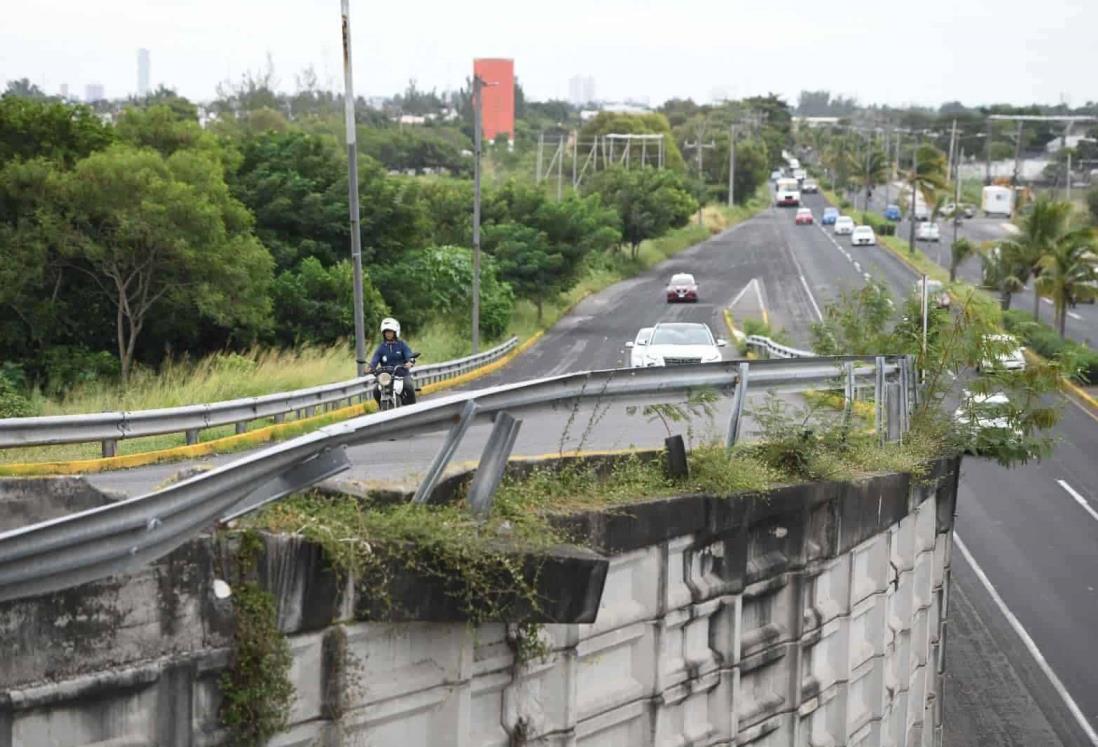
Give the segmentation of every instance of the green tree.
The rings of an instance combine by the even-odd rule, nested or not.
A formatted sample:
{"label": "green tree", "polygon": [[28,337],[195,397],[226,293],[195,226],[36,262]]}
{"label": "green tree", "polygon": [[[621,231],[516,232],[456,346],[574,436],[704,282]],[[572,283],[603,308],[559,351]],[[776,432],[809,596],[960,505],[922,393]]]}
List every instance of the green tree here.
{"label": "green tree", "polygon": [[0,97],[0,165],[15,159],[49,158],[70,167],[75,161],[109,145],[115,139],[112,130],[102,123],[94,111],[87,107],[14,96]]}
{"label": "green tree", "polygon": [[952,243],[950,251],[950,255],[949,278],[950,282],[955,282],[957,270],[964,261],[975,254],[976,250],[975,245],[970,242],[967,238],[963,237]]}
{"label": "green tree", "polygon": [[[350,336],[353,331],[353,277],[350,260],[343,260],[327,268],[315,257],[305,257],[296,269],[281,272],[275,280],[272,290],[275,324],[274,332],[277,342],[286,345],[309,343],[330,344]],[[365,277],[363,310],[367,329],[375,329],[388,310],[381,295],[372,284],[369,277]]]}
{"label": "green tree", "polygon": [[622,239],[630,245],[632,258],[636,260],[642,240],[659,236],[672,228],[684,226],[699,206],[687,190],[682,178],[674,172],[649,167],[641,169],[611,169],[601,173],[589,183],[587,191],[600,194],[604,203],[615,208],[620,218]]}
{"label": "green tree", "polygon": [[1017,256],[1013,247],[1007,246],[997,247],[981,255],[983,282],[984,286],[995,290],[999,295],[1001,308],[1005,311],[1010,309],[1013,294],[1020,292],[1025,287],[1025,280],[1028,276],[1028,266]]}
{"label": "green tree", "polygon": [[67,260],[84,273],[114,307],[113,324],[123,386],[127,382],[141,333],[155,311],[165,307],[198,315],[245,338],[269,327],[272,261],[268,253],[251,232],[251,215],[231,197],[223,181],[220,163],[206,154],[182,150],[166,159],[154,150],[117,145],[81,160],[71,172],[60,176],[65,214],[65,239],[60,248]]}
{"label": "green tree", "polygon": [[864,209],[869,211],[869,204],[872,191],[877,187],[885,183],[889,176],[890,164],[888,157],[874,142],[865,145],[857,157],[857,168],[854,174],[855,181],[861,186],[864,192]]}
{"label": "green tree", "polygon": [[[586,123],[580,131],[580,139],[590,141],[595,135],[620,134],[663,134],[664,160],[665,167],[678,171],[684,171],[686,166],[667,119],[662,113],[628,114],[603,111]],[[639,157],[639,153],[633,153]]]}
{"label": "green tree", "polygon": [[530,226],[508,222],[488,226],[485,231],[485,246],[490,246],[502,279],[507,282],[518,295],[532,300],[536,306],[538,322],[542,321],[544,301],[559,292],[567,275],[565,258],[558,252],[552,251],[548,238],[544,233]]}
{"label": "green tree", "polygon": [[[905,180],[911,193],[911,200],[914,205],[916,192],[922,196],[927,205],[935,204],[937,191],[946,188],[947,172],[945,156],[941,151],[930,145],[924,144],[917,147],[916,160],[912,168],[905,173]],[[915,252],[915,229],[914,210],[912,210],[909,243],[909,251]]]}
{"label": "green tree", "polygon": [[1041,271],[1036,281],[1036,291],[1052,299],[1055,310],[1055,318],[1061,338],[1065,337],[1066,317],[1067,309],[1081,301],[1093,301],[1098,295],[1098,270],[1095,263],[1094,242],[1089,227],[1069,232],[1057,238],[1041,259],[1040,265]]}
{"label": "green tree", "polygon": [[216,140],[199,126],[195,119],[182,117],[167,104],[157,104],[149,107],[129,107],[123,111],[116,125],[116,132],[121,139],[139,147],[148,147],[156,150],[166,157],[179,150],[188,149],[200,149],[217,154],[218,148]]}
{"label": "green tree", "polygon": [[855,143],[852,137],[845,133],[836,133],[830,137],[823,156],[823,161],[831,173],[832,188],[845,194],[849,189],[852,175],[857,169],[857,160],[855,150]]}
{"label": "green tree", "polygon": [[[760,186],[765,183],[768,177],[768,156],[765,143],[761,140],[745,140],[736,142],[734,185],[734,196],[736,204],[744,204],[753,197]],[[727,166],[726,166],[724,183],[727,183]],[[729,164],[726,157],[725,163]]]}
{"label": "green tree", "polygon": [[32,83],[29,79],[25,78],[8,81],[3,96],[15,98],[14,97],[34,99],[47,99],[46,95],[36,84]]}
{"label": "green tree", "polygon": [[1092,225],[1098,225],[1098,185],[1090,187],[1086,193],[1086,202]]}
{"label": "green tree", "polygon": [[[1043,258],[1052,251],[1072,230],[1070,220],[1073,208],[1069,203],[1056,201],[1046,196],[1037,199],[1020,221],[1020,232],[1001,244],[1000,249],[1014,259],[1014,263],[1024,270],[1024,274],[1018,276],[1025,283],[1031,278],[1038,279],[1043,267]],[[1035,288],[1033,312],[1034,318],[1039,320],[1040,310],[1040,293]]]}

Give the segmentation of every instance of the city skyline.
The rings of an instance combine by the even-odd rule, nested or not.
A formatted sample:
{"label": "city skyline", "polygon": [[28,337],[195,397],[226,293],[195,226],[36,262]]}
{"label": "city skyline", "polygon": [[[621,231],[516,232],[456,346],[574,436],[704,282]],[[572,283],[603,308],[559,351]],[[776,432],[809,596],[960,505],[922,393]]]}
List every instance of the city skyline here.
{"label": "city skyline", "polygon": [[[810,8],[793,15],[777,7],[744,8],[709,0],[687,0],[674,6],[645,0],[609,0],[585,11],[583,25],[566,22],[576,1],[565,0],[561,13],[538,19],[540,44],[514,32],[521,22],[501,0],[486,0],[474,24],[457,8],[433,0],[414,19],[404,6],[373,6],[352,2],[356,90],[363,96],[392,95],[414,78],[423,89],[455,90],[465,83],[476,57],[512,57],[521,71],[519,81],[531,100],[568,99],[570,79],[579,71],[598,80],[598,96],[605,101],[647,98],[656,104],[674,96],[708,102],[716,91],[733,98],[775,92],[793,102],[799,91],[825,89],[866,103],[936,105],[956,99],[971,104],[1084,103],[1095,98],[1085,58],[1091,54],[1087,30],[1098,22],[1098,5],[1080,0],[1049,0],[1037,19],[1011,11],[1017,0],[975,0],[958,7],[948,0],[926,0],[920,14],[917,52],[912,59],[900,58],[906,36],[890,10],[852,0],[838,0],[830,9]],[[133,64],[135,49],[156,49],[157,71],[148,88],[163,84],[196,101],[213,100],[218,84],[264,68],[269,54],[280,91],[294,91],[296,76],[311,65],[324,89],[341,89],[339,6],[330,0],[215,3],[211,0],[139,6],[135,0],[105,0],[94,8],[69,0],[61,0],[50,12],[30,4],[16,6],[0,34],[0,79],[27,78],[52,94],[65,82],[75,91],[97,82],[118,98],[137,93]],[[711,28],[730,31],[701,38],[668,32],[675,19],[701,13]],[[390,33],[411,23],[412,35]],[[857,25],[838,21],[856,17]]]}

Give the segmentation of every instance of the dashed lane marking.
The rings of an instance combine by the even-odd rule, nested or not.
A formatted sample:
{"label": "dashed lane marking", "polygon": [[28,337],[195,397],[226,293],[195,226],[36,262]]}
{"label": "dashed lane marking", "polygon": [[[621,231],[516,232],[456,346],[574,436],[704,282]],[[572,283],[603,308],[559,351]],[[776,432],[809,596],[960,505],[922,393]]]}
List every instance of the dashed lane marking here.
{"label": "dashed lane marking", "polygon": [[1057,482],[1082,508],[1096,520],[1098,520],[1098,512],[1089,503],[1084,496],[1077,491],[1063,479],[1058,479]]}

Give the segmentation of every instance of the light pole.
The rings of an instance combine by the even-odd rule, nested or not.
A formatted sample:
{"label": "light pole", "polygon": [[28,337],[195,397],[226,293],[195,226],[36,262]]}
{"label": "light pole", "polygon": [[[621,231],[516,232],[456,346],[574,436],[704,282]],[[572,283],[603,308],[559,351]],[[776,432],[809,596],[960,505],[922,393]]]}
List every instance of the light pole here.
{"label": "light pole", "polygon": [[913,157],[911,187],[911,206],[909,218],[910,222],[909,245],[909,252],[914,254],[915,250],[917,191],[917,185],[918,177],[917,173],[918,163],[917,158],[918,140],[913,145]]}
{"label": "light pole", "polygon": [[471,346],[473,355],[479,351],[480,283],[480,213],[481,191],[480,169],[482,149],[482,89],[485,82],[474,72],[473,85],[474,128],[474,193],[473,216],[473,266]]}
{"label": "light pole", "polygon": [[353,314],[355,333],[355,352],[357,376],[362,377],[366,372],[366,358],[363,301],[363,276],[361,252],[360,218],[355,109],[352,74],[349,0],[341,0],[343,58],[345,86],[345,118],[348,159],[348,189],[353,275]]}
{"label": "light pole", "polygon": [[729,170],[730,168],[728,187],[728,207],[731,208],[734,206],[734,185],[735,163],[735,148],[736,124],[730,125],[730,155]]}

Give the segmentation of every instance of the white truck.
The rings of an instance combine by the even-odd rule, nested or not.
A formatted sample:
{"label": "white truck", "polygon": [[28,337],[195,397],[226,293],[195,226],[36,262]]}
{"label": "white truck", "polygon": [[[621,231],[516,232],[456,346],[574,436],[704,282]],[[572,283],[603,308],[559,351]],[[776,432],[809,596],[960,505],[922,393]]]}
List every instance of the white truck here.
{"label": "white truck", "polygon": [[986,216],[997,215],[1009,218],[1013,214],[1014,192],[1010,187],[992,185],[983,187],[981,201],[981,209]]}

